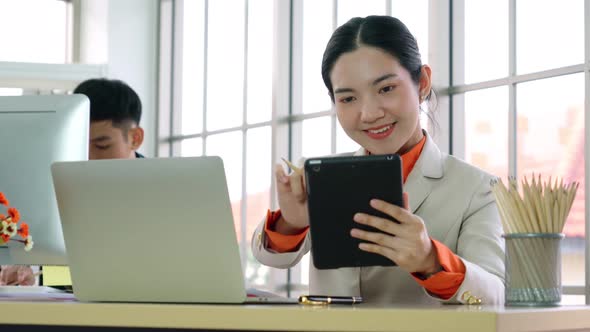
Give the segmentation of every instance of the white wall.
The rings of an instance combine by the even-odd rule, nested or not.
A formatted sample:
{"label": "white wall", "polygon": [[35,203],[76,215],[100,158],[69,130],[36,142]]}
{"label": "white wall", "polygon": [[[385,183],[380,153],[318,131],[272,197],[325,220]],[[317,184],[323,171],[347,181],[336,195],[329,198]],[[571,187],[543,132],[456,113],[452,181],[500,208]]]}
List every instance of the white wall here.
{"label": "white wall", "polygon": [[156,147],[157,90],[158,54],[158,22],[159,4],[157,0],[110,0],[108,6],[108,77],[122,80],[128,83],[138,93],[143,105],[143,111],[141,125],[145,131],[145,141],[140,151],[148,156],[154,156]]}

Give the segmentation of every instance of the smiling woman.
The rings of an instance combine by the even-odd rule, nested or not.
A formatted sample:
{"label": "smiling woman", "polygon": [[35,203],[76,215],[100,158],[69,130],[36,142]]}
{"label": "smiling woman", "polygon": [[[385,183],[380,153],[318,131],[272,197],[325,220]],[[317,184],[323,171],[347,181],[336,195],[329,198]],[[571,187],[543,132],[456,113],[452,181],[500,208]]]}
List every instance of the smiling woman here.
{"label": "smiling woman", "polygon": [[417,144],[423,137],[420,124],[418,108],[423,95],[429,95],[431,82],[430,78],[431,70],[427,65],[422,66],[417,84],[413,79],[411,74],[394,58],[377,47],[361,47],[355,51],[343,54],[334,65],[330,78],[334,92],[333,97],[338,118],[347,135],[371,152],[376,154],[397,153],[404,153]]}
{"label": "smiling woman", "polygon": [[[401,21],[389,16],[369,16],[365,18],[354,18],[335,30],[324,52],[322,67],[322,76],[342,128],[349,137],[362,147],[354,155],[399,153],[403,161],[404,193],[404,209],[374,198],[366,204],[400,222],[356,212],[354,222],[376,228],[382,232],[372,232],[354,228],[349,235],[360,240],[359,250],[383,256],[398,265],[393,267],[375,266],[359,268],[319,269],[314,266],[312,257],[309,271],[310,293],[343,296],[362,296],[368,303],[504,303],[504,256],[499,215],[491,192],[490,181],[495,177],[454,157],[441,152],[420,123],[420,105],[431,96],[431,68],[422,63],[416,40]],[[306,188],[303,175],[297,172],[287,175],[280,164],[275,169],[279,210],[270,212],[254,233],[252,250],[260,263],[282,268],[294,266],[311,248]]]}

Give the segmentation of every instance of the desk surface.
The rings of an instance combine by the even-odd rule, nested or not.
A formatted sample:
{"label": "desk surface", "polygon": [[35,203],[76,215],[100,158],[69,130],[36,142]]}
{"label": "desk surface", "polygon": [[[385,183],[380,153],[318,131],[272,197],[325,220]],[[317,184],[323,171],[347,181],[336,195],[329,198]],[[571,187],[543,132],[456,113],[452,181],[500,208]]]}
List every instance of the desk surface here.
{"label": "desk surface", "polygon": [[180,328],[201,329],[300,331],[454,331],[564,331],[590,329],[590,306],[566,306],[551,308],[508,308],[500,307],[448,305],[440,307],[380,307],[364,305],[350,306],[310,307],[295,305],[197,305],[175,304],[132,304],[61,302],[28,302],[0,301],[0,324],[20,324],[77,326]]}

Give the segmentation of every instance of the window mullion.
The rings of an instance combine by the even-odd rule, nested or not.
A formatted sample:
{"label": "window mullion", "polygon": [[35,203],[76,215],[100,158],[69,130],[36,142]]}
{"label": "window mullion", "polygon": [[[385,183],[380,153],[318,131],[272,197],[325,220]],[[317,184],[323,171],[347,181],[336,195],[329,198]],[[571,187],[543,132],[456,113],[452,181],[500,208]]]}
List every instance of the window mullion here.
{"label": "window mullion", "polygon": [[[517,117],[516,100],[517,96],[516,87],[516,83],[511,83],[509,86],[509,101],[508,130],[509,136],[508,145],[508,153],[509,167],[508,174],[512,176],[517,176],[517,129]],[[508,50],[509,52],[509,76],[511,80],[516,74],[516,5],[516,0],[509,0],[509,30],[508,28],[509,34],[508,38],[509,44]]]}
{"label": "window mullion", "polygon": [[584,12],[585,46],[585,100],[584,104],[585,116],[585,126],[584,131],[585,143],[585,170],[584,193],[586,193],[585,198],[585,262],[585,298],[586,304],[590,304],[590,263],[587,261],[590,256],[590,194],[590,181],[588,181],[590,173],[590,103],[590,42],[588,36],[590,36],[590,0],[584,0]]}
{"label": "window mullion", "polygon": [[[241,252],[246,253],[248,249],[247,232],[247,199],[248,195],[247,188],[247,133],[247,129],[243,129],[242,132],[242,194],[240,214],[241,216],[240,221],[241,227],[240,242]],[[243,120],[242,122],[243,128],[247,128],[247,113],[248,91],[247,83],[248,81],[248,27],[249,5],[248,0],[245,0],[244,27],[244,46],[243,50],[244,54],[243,73]],[[247,255],[242,255],[242,266],[246,266]]]}

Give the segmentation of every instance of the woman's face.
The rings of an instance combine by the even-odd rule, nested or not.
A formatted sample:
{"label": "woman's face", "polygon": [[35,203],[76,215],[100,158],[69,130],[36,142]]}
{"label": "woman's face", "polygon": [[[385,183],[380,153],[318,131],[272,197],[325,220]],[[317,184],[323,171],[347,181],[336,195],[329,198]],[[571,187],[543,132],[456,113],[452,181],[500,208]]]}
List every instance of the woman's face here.
{"label": "woman's face", "polygon": [[426,96],[430,90],[430,68],[424,64],[419,86],[413,81],[410,74],[399,62],[396,58],[377,48],[363,46],[352,52],[345,53],[339,57],[334,66],[330,76],[333,87],[336,113],[340,123],[347,135],[367,150],[374,154],[405,153],[421,140],[423,136],[419,120],[419,105],[422,100],[422,96]]}

